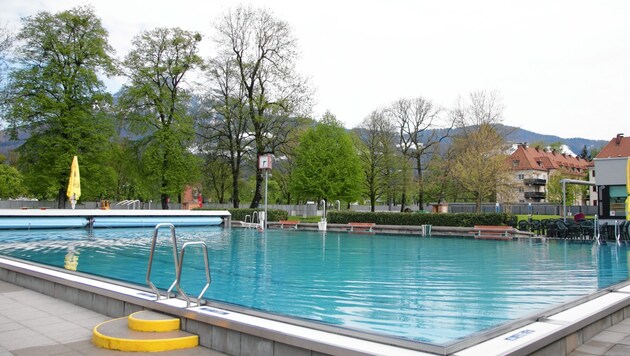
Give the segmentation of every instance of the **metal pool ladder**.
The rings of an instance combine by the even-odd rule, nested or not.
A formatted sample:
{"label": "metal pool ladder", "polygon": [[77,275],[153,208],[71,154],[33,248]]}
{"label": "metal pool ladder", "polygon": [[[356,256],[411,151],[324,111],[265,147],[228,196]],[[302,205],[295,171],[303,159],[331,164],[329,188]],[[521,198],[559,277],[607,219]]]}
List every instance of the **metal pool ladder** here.
{"label": "metal pool ladder", "polygon": [[196,305],[199,306],[201,298],[208,288],[211,282],[210,275],[210,271],[208,258],[207,247],[205,243],[201,241],[193,242],[188,242],[183,245],[179,258],[178,253],[177,243],[174,225],[169,223],[161,223],[156,225],[153,235],[146,277],[146,282],[156,295],[156,301],[160,300],[162,296],[156,286],[152,283],[150,279],[157,237],[160,228],[166,227],[170,228],[173,253],[173,258],[176,278],[167,291],[163,299],[170,299],[172,288],[177,288],[178,292],[184,297],[187,303],[187,308],[190,307],[191,301],[190,297],[180,288],[182,267],[184,259],[184,252],[188,246],[200,245],[203,249],[206,280],[206,284],[199,295],[196,299]]}

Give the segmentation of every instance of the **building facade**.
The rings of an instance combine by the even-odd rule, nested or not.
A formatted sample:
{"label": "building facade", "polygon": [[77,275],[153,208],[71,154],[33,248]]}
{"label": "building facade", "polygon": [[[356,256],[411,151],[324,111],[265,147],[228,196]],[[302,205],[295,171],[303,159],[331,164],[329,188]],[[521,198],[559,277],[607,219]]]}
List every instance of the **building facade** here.
{"label": "building facade", "polygon": [[626,189],[626,168],[628,157],[630,157],[630,138],[622,136],[624,134],[619,134],[607,144],[593,160],[594,164],[593,170],[589,176],[592,182],[597,183],[598,203],[599,217],[603,219],[625,219],[627,213],[625,209],[625,200],[628,195]]}
{"label": "building facade", "polygon": [[[566,177],[573,179],[585,179],[588,169],[588,161],[584,159],[567,154],[560,153],[552,150],[544,149],[537,147],[531,147],[526,144],[519,144],[516,149],[509,157],[508,162],[513,173],[512,192],[512,199],[504,199],[505,202],[534,203],[548,202],[548,187],[550,178],[555,174],[561,173]],[[579,203],[582,199],[581,195],[575,198]]]}

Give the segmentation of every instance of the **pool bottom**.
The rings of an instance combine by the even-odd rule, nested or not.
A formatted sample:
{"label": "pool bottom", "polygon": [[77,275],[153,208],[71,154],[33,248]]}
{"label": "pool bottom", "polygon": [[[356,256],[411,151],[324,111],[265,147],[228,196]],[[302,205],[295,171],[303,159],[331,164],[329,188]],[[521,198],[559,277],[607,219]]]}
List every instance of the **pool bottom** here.
{"label": "pool bottom", "polygon": [[558,344],[567,354],[600,331],[630,316],[630,282],[599,292],[546,314],[535,316],[492,330],[445,347],[385,337],[268,314],[241,308],[216,304],[186,308],[184,300],[174,299],[156,301],[153,294],[141,289],[89,278],[46,267],[0,258],[0,279],[8,282],[46,294],[113,317],[120,317],[142,309],[150,309],[182,317],[182,329],[200,335],[201,346],[231,354],[239,354],[243,344],[253,345],[263,354],[273,355],[294,353],[311,351],[328,354],[413,355],[458,355],[527,354],[551,347],[557,355]]}

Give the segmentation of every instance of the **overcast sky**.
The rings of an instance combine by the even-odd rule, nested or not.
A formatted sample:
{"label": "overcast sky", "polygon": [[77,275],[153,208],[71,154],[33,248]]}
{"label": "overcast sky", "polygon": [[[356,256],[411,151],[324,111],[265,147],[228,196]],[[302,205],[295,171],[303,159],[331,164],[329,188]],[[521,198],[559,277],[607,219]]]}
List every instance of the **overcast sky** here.
{"label": "overcast sky", "polygon": [[[254,6],[266,8],[291,25],[298,40],[301,56],[298,65],[299,72],[310,79],[315,91],[314,117],[318,118],[328,109],[350,128],[355,127],[372,111],[401,98],[424,97],[447,109],[453,106],[458,97],[480,90],[496,90],[502,95],[504,107],[504,123],[540,133],[556,135],[564,138],[577,137],[608,140],[620,132],[630,136],[630,1],[566,1],[444,0],[330,1],[261,0],[253,2]],[[92,4],[110,34],[110,42],[120,58],[128,52],[132,38],[141,31],[161,26],[175,26],[209,35],[212,29],[211,22],[227,9],[238,5],[238,1],[218,0],[94,0],[90,1],[60,0],[1,0],[0,24],[19,30],[20,18],[42,11],[55,12],[83,4]],[[205,41],[203,54],[210,54],[210,41]],[[107,82],[111,90],[117,90],[120,82]]]}

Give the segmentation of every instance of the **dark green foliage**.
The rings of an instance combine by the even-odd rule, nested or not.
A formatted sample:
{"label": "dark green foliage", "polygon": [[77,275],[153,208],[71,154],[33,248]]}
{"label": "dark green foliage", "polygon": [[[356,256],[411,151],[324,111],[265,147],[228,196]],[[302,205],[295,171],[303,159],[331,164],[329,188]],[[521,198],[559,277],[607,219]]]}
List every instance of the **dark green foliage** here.
{"label": "dark green foliage", "polygon": [[116,71],[110,55],[113,51],[107,42],[107,32],[103,27],[100,20],[89,7],[78,7],[73,9],[53,14],[45,12],[24,19],[22,28],[17,36],[21,44],[16,53],[18,65],[10,75],[8,110],[7,114],[9,130],[14,136],[18,130],[27,130],[30,136],[20,148],[18,166],[31,193],[40,198],[56,198],[61,208],[65,200],[65,193],[72,157],[78,155],[82,180],[82,199],[94,199],[106,188],[112,189],[114,184],[113,172],[103,164],[109,161],[109,138],[114,134],[111,119],[104,113],[112,98],[105,91],[105,87],[98,77],[98,73],[112,74]]}
{"label": "dark green foliage", "polygon": [[368,222],[375,223],[379,225],[421,225],[426,224],[436,226],[448,226],[471,227],[475,225],[507,225],[512,215],[504,213],[454,213],[442,214],[398,213],[390,212],[382,213],[333,211],[327,213],[327,222],[334,223],[345,224],[351,222]]}
{"label": "dark green foliage", "polygon": [[[239,208],[234,208],[232,209],[227,209],[232,216],[232,221],[244,221],[246,215],[252,216],[254,211],[260,212],[265,210],[263,209],[257,209],[245,208],[247,209]],[[268,212],[269,216],[268,221],[274,221],[287,220],[288,216],[288,212],[284,210],[274,209],[269,209]],[[193,209],[196,210],[217,210],[215,209]]]}
{"label": "dark green foliage", "polygon": [[159,28],[141,33],[133,41],[133,48],[122,62],[131,82],[122,89],[119,104],[119,110],[122,123],[136,133],[144,136],[142,162],[144,173],[158,186],[163,210],[168,208],[168,200],[182,191],[185,185],[198,181],[199,162],[190,151],[195,135],[193,123],[186,106],[190,95],[184,84],[185,75],[202,63],[201,59],[197,54],[201,36],[197,33],[182,30],[178,28]]}
{"label": "dark green foliage", "polygon": [[21,174],[15,168],[5,164],[0,164],[0,198],[4,199],[11,198],[17,198],[23,195],[26,191],[23,184],[23,179]]}
{"label": "dark green foliage", "polygon": [[349,134],[345,130],[340,122],[336,120],[332,114],[327,113],[322,120],[314,127],[309,129],[302,137],[296,151],[295,167],[291,173],[290,189],[298,198],[306,200],[310,199],[318,201],[322,199],[329,201],[339,200],[346,201],[354,201],[359,197],[363,180],[362,166]]}

